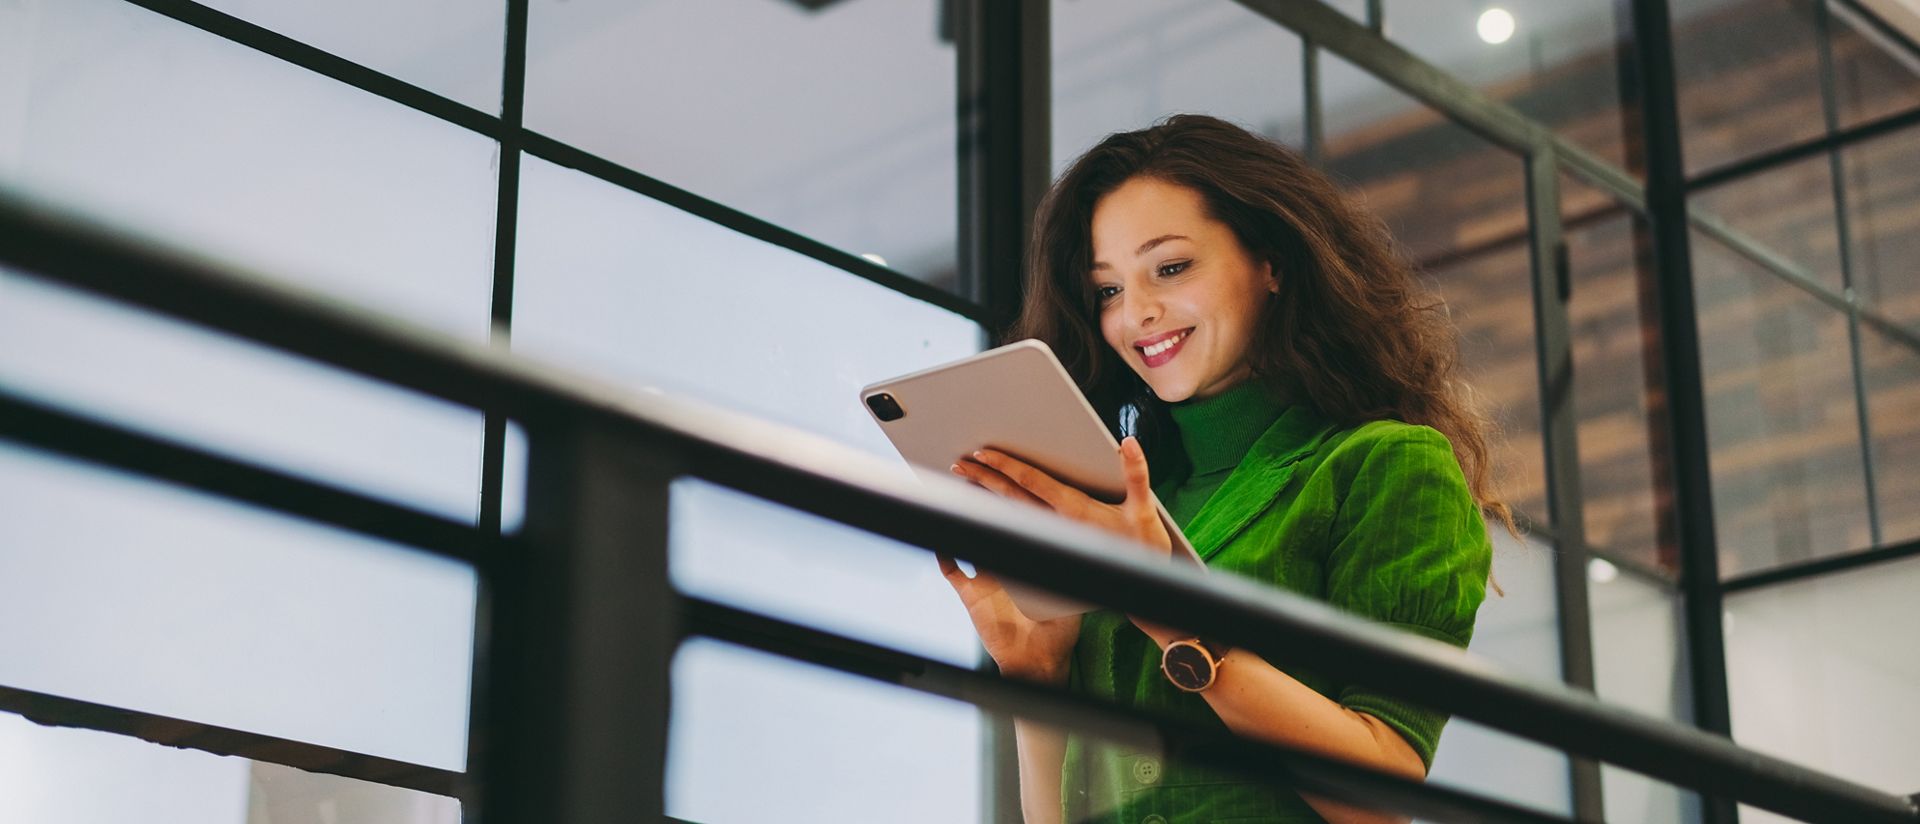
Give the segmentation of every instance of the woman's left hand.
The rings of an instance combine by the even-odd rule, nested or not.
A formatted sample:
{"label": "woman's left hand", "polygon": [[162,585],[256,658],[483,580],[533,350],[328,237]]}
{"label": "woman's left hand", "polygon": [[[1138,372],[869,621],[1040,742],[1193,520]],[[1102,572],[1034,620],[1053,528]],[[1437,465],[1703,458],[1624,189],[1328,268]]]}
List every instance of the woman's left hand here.
{"label": "woman's left hand", "polygon": [[[1131,539],[1156,551],[1160,557],[1171,558],[1172,539],[1159,517],[1150,488],[1148,464],[1136,439],[1128,436],[1119,447],[1126,478],[1126,497],[1118,504],[1108,504],[1095,499],[1024,462],[996,450],[983,449],[954,465],[955,473],[1005,498],[1037,504],[1070,518]],[[1162,646],[1172,639],[1185,636],[1175,630],[1132,617],[1133,623]]]}

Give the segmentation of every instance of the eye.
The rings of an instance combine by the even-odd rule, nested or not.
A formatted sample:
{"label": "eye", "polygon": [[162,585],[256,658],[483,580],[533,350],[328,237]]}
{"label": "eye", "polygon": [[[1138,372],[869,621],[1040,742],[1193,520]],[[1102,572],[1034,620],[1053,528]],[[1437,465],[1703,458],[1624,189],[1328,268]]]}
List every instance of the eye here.
{"label": "eye", "polygon": [[1191,265],[1191,261],[1176,261],[1163,264],[1155,271],[1162,277],[1171,277],[1179,274],[1185,271]]}
{"label": "eye", "polygon": [[1100,286],[1096,288],[1096,298],[1099,303],[1105,303],[1118,293],[1118,287],[1110,286]]}

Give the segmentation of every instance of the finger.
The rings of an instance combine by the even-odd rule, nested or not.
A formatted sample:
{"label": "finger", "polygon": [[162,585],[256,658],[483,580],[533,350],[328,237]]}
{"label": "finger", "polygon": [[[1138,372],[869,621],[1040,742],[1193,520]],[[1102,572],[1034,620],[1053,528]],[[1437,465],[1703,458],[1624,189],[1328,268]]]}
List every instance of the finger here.
{"label": "finger", "polygon": [[1046,509],[1052,509],[1051,505],[993,468],[968,459],[963,459],[954,466],[954,471],[970,481],[1000,496]]}
{"label": "finger", "polygon": [[1016,458],[993,449],[984,449],[973,453],[974,459],[996,470],[1057,511],[1068,512],[1076,511],[1087,499],[1085,495],[1072,487],[1061,483],[1048,474]]}
{"label": "finger", "polygon": [[1149,468],[1142,449],[1136,437],[1128,436],[1122,443],[1120,449],[1126,481],[1126,505],[1132,518],[1140,525],[1158,521],[1158,513],[1153,505]]}

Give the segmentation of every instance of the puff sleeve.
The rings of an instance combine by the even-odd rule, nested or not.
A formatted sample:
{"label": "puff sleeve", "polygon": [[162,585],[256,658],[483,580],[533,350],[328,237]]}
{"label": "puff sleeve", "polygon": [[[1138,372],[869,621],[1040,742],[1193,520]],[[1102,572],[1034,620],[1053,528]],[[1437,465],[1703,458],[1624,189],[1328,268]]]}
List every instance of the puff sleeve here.
{"label": "puff sleeve", "polygon": [[[1328,602],[1341,609],[1463,648],[1470,642],[1479,605],[1483,601],[1491,563],[1491,547],[1484,521],[1446,437],[1430,427],[1395,424],[1349,441],[1349,462],[1357,464],[1330,526],[1331,547],[1326,566]],[[1405,737],[1429,768],[1446,716],[1365,685],[1348,685],[1336,698],[1343,706],[1378,717]]]}

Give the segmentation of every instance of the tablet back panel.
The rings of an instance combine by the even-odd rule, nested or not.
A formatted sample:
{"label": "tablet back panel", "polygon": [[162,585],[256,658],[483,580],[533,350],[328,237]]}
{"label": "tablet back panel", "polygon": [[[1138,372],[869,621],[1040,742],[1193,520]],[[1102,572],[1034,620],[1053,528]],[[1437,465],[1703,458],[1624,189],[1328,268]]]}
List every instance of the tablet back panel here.
{"label": "tablet back panel", "polygon": [[[949,467],[973,451],[988,446],[1025,461],[1107,503],[1116,503],[1124,498],[1124,471],[1117,444],[1052,354],[1043,344],[1030,339],[991,350],[969,358],[868,386],[860,392],[863,404],[916,472],[951,477]],[[878,393],[890,394],[904,415],[896,420],[883,420],[865,400]]]}

